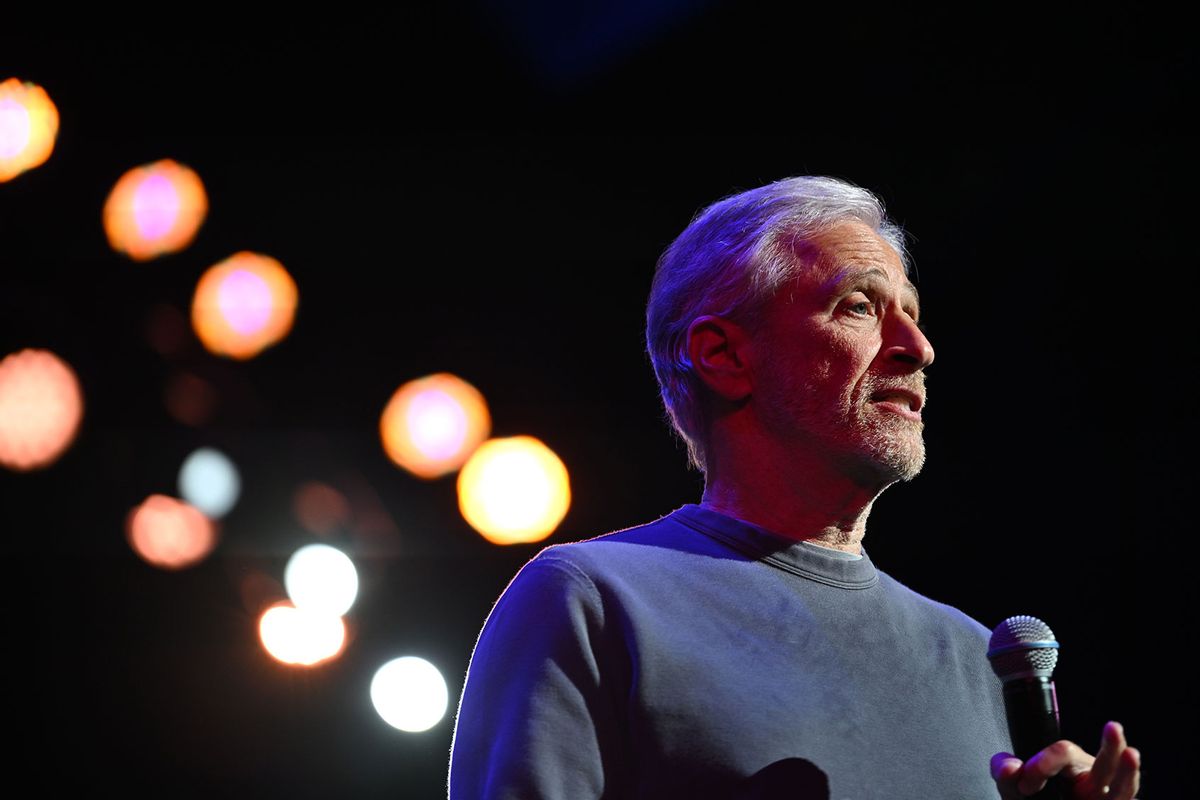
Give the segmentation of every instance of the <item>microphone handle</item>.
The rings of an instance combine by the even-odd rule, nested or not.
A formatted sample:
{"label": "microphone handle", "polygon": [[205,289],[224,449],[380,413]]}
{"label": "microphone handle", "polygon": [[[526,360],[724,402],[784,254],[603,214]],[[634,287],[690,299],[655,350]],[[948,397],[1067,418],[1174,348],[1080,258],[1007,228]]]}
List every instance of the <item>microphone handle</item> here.
{"label": "microphone handle", "polygon": [[[1024,762],[1043,749],[1061,738],[1057,701],[1053,681],[1045,677],[1012,679],[1004,684],[1003,691],[1007,717],[1015,755]],[[1064,800],[1067,796],[1066,787],[1058,775],[1049,780],[1044,788],[1032,797],[1038,800]]]}

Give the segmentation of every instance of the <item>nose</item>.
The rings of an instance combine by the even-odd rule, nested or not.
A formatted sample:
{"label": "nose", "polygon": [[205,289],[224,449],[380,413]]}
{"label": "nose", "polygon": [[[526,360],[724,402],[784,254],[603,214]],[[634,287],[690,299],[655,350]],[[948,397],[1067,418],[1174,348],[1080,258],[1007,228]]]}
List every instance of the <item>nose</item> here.
{"label": "nose", "polygon": [[907,372],[917,372],[923,370],[933,362],[935,354],[931,344],[916,322],[906,313],[901,312],[891,316],[891,323],[888,328],[884,345],[884,356],[888,362]]}

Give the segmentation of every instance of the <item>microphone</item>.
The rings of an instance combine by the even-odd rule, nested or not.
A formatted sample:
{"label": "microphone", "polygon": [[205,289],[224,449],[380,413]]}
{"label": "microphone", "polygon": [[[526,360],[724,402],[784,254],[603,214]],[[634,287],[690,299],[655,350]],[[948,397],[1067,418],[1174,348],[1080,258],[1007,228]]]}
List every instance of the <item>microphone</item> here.
{"label": "microphone", "polygon": [[[1006,714],[1015,755],[1024,761],[1060,738],[1059,714],[1054,684],[1050,677],[1057,662],[1059,644],[1048,625],[1035,617],[1022,615],[1007,618],[993,630],[987,655],[993,670],[1002,682]],[[1060,779],[1055,775],[1035,797],[1044,800],[1058,800],[1066,796]]]}

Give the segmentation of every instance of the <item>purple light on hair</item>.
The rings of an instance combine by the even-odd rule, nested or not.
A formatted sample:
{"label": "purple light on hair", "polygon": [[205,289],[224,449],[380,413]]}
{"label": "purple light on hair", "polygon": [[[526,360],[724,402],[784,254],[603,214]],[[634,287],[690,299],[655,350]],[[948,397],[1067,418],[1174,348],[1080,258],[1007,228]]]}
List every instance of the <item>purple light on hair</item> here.
{"label": "purple light on hair", "polygon": [[467,416],[460,404],[442,390],[428,389],[419,393],[412,399],[406,414],[406,421],[414,445],[426,456],[433,459],[445,459],[454,456],[462,447],[466,439],[468,423]]}
{"label": "purple light on hair", "polygon": [[135,222],[140,233],[145,239],[156,239],[165,236],[173,227],[177,219],[180,206],[180,199],[171,181],[161,174],[152,174],[140,182],[135,191],[132,204]]}
{"label": "purple light on hair", "polygon": [[262,278],[249,271],[240,269],[232,272],[222,280],[218,290],[218,307],[223,317],[235,331],[241,334],[252,334],[263,328],[269,319],[272,308],[272,300],[269,287]]}

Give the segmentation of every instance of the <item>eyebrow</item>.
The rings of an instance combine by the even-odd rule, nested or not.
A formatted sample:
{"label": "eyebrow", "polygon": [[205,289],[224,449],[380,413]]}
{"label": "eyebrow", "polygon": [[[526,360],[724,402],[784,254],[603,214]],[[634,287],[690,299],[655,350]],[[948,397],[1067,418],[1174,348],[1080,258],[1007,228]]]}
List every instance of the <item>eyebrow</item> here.
{"label": "eyebrow", "polygon": [[[860,270],[842,273],[831,282],[831,286],[839,289],[848,284],[870,279],[880,279],[885,283],[890,283],[889,276],[881,269],[875,267],[864,270]],[[921,304],[919,293],[915,285],[906,280],[901,288],[910,296],[919,308]]]}

